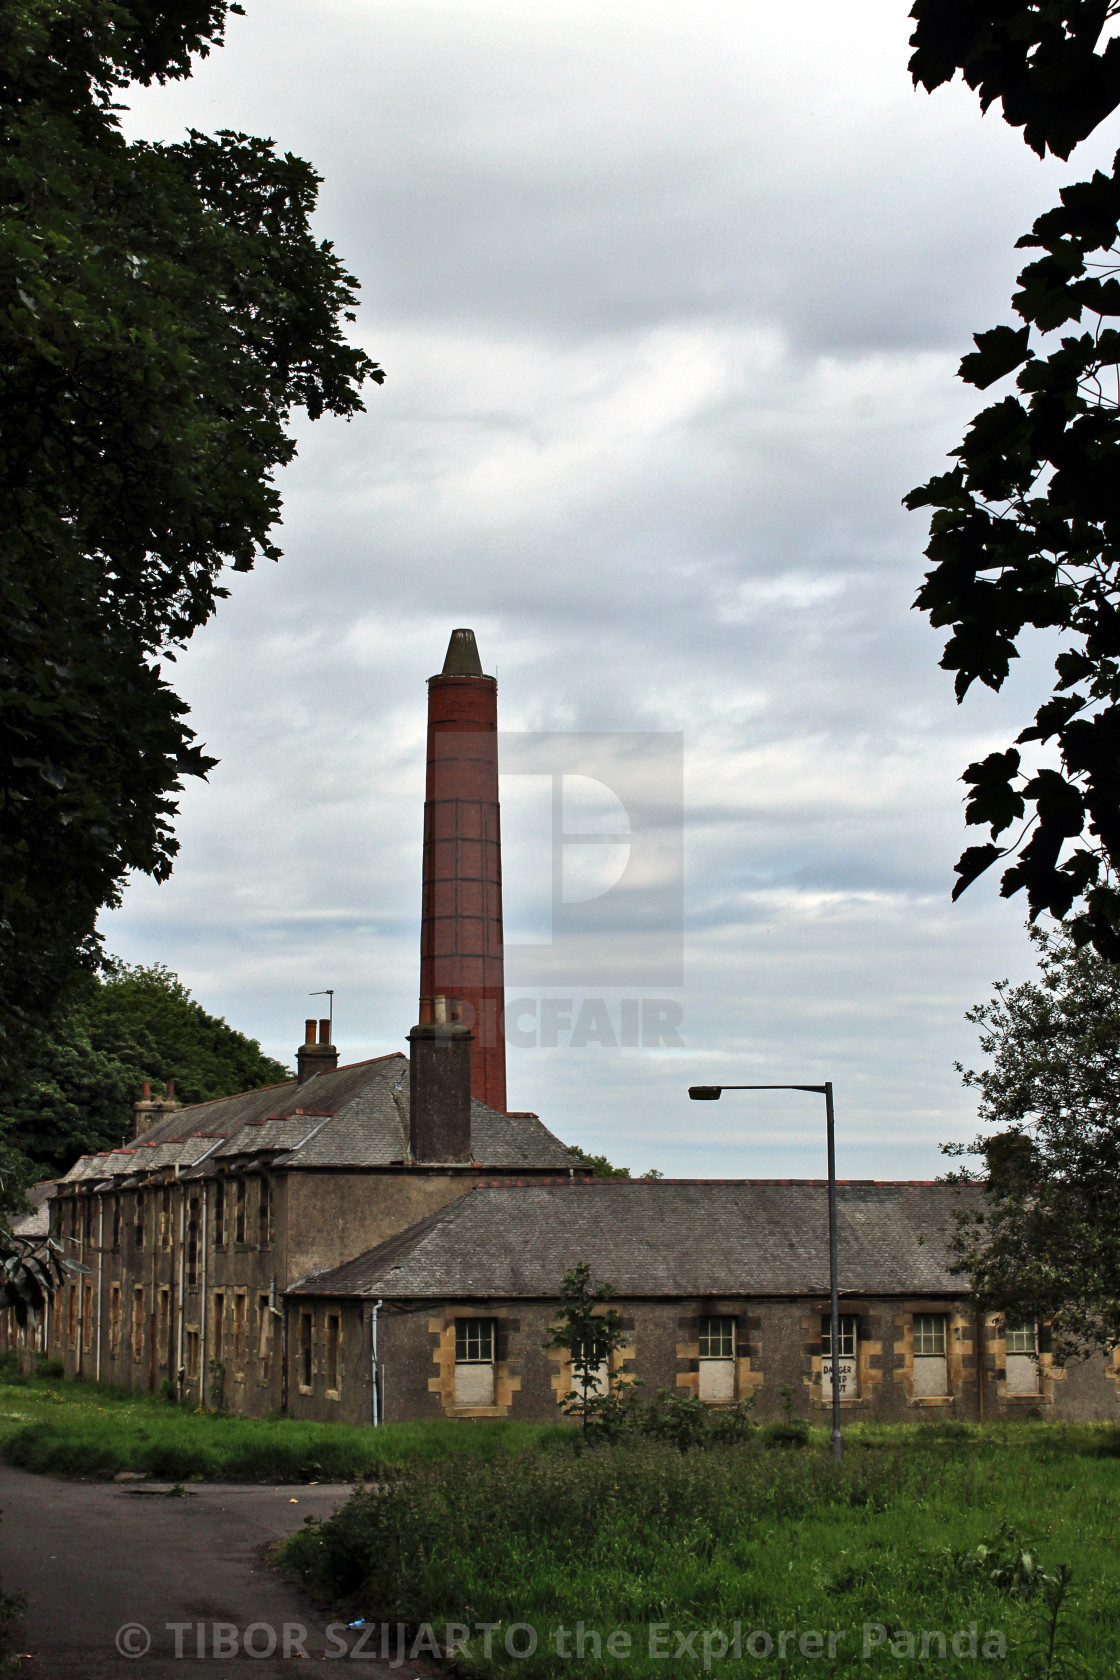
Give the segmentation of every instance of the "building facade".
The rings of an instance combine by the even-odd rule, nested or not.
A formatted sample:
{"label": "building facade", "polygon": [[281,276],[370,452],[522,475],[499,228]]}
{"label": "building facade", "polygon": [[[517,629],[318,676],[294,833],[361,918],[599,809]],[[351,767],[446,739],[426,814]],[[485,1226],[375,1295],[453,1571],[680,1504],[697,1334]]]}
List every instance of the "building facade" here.
{"label": "building facade", "polygon": [[560,1354],[545,1347],[564,1271],[584,1261],[614,1288],[627,1337],[617,1361],[621,1375],[720,1405],[752,1399],[762,1420],[788,1405],[810,1417],[830,1406],[833,1369],[850,1416],[889,1419],[1118,1418],[1116,1360],[1059,1367],[1040,1328],[976,1316],[950,1266],[955,1217],[980,1190],[937,1184],[850,1183],[839,1186],[840,1348],[829,1347],[826,1187],[801,1181],[597,1181],[534,1114],[506,1109],[496,682],[483,674],[472,632],[454,631],[443,671],[430,680],[419,1009],[408,1052],[340,1068],[327,1022],[307,1022],[295,1081],[187,1108],[143,1092],[131,1142],[107,1154],[83,1157],[47,1196],[55,1234],[83,1267],[54,1298],[44,1340],[70,1374],[248,1414],[276,1413],[365,1424],[408,1419],[502,1417],[554,1420],[572,1382]]}

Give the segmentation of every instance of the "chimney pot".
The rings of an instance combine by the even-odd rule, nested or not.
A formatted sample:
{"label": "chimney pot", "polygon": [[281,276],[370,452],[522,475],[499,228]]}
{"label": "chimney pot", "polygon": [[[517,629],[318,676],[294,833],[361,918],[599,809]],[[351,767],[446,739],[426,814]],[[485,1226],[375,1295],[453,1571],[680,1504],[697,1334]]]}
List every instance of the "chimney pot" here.
{"label": "chimney pot", "polygon": [[144,1079],[142,1087],[142,1100],[146,1101],[150,1100],[150,1081]]}
{"label": "chimney pot", "polygon": [[314,1044],[316,1041],[316,1021],[313,1019],[305,1019],[305,1044]]}
{"label": "chimney pot", "polygon": [[165,1094],[165,1102],[171,1103],[175,1100],[174,1093],[174,1080],[168,1080],[166,1085]]}
{"label": "chimney pot", "polygon": [[329,1045],[331,1041],[331,1020],[328,1018],[319,1020],[319,1045]]}
{"label": "chimney pot", "polygon": [[441,995],[434,998],[434,1022],[441,1025],[447,1023],[447,1016],[446,997]]}

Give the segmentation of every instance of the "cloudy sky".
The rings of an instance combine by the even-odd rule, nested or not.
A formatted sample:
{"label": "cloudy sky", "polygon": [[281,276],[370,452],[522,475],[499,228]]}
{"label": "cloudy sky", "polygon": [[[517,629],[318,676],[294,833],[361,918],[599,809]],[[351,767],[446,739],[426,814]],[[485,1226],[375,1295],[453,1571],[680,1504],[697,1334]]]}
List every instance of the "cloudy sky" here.
{"label": "cloudy sky", "polygon": [[[313,988],[336,987],[337,1039],[347,1060],[400,1047],[416,1013],[425,679],[440,667],[451,627],[473,625],[509,732],[618,733],[684,741],[684,984],[601,985],[593,969],[546,990],[532,971],[517,991],[559,1022],[599,998],[619,1034],[623,999],[661,1000],[680,1012],[682,1048],[540,1045],[509,1051],[510,1106],[535,1109],[562,1138],[671,1175],[814,1175],[823,1169],[823,1128],[812,1097],[726,1097],[720,1107],[688,1103],[690,1081],[835,1080],[842,1175],[933,1176],[943,1139],[971,1135],[974,1111],[952,1065],[977,1053],[963,1012],[999,979],[1032,971],[1021,909],[979,882],[955,908],[948,896],[962,836],[960,769],[1016,729],[1041,685],[1042,650],[1025,657],[1006,693],[955,706],[936,635],[908,608],[923,569],[924,519],[902,512],[902,494],[938,469],[980,400],[952,377],[972,332],[1006,318],[1019,236],[1072,170],[1039,160],[958,85],[931,98],[910,88],[905,0],[862,0],[858,7],[569,0],[246,0],[247,15],[189,83],[134,98],[129,133],[172,140],[188,125],[262,133],[313,161],[324,177],[318,221],[363,285],[356,336],[389,374],[358,421],[301,425],[299,458],[283,477],[285,559],[232,582],[232,596],[177,668],[198,732],[221,766],[182,799],[180,863],[169,885],[137,881],[105,925],[109,947],[131,961],[169,963],[206,1005],[290,1061]],[[537,779],[503,778],[510,935],[525,944],[548,938],[549,843]],[[585,780],[564,782],[576,827],[610,830],[614,808],[589,760]],[[618,939],[619,889],[603,898],[603,940]],[[673,891],[665,875],[663,940],[673,947]],[[591,851],[610,886],[611,845]]]}

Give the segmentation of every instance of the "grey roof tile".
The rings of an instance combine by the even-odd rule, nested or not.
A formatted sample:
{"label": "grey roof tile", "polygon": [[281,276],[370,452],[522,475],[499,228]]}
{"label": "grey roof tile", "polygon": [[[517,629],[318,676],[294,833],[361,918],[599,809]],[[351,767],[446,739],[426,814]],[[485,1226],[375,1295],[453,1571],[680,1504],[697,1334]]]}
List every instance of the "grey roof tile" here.
{"label": "grey roof tile", "polygon": [[[66,1182],[97,1181],[175,1164],[189,1168],[205,1153],[208,1165],[234,1157],[267,1154],[285,1168],[365,1168],[405,1162],[409,1127],[409,1065],[406,1056],[397,1053],[314,1076],[300,1086],[296,1081],[180,1109],[165,1117],[119,1151],[81,1158],[65,1177]],[[472,1102],[472,1149],[476,1163],[488,1170],[565,1169],[581,1164],[535,1116],[499,1114],[480,1102]]]}
{"label": "grey roof tile", "polygon": [[[565,1269],[584,1261],[621,1296],[823,1295],[829,1287],[826,1188],[815,1181],[577,1181],[479,1186],[439,1213],[342,1266],[300,1281],[294,1292],[388,1298],[555,1298]],[[965,1286],[948,1271],[955,1215],[977,1192],[946,1184],[869,1182],[838,1185],[838,1246],[841,1289],[848,1294],[959,1295]]]}

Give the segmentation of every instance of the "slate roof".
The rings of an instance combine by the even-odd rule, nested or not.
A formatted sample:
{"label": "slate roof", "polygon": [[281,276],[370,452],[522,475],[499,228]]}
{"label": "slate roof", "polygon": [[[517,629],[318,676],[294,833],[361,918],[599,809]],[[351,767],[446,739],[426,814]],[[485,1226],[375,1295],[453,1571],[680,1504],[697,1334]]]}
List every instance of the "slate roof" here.
{"label": "slate roof", "polygon": [[32,1185],[25,1191],[26,1200],[31,1204],[31,1211],[13,1219],[11,1225],[13,1233],[24,1238],[45,1238],[49,1235],[51,1210],[50,1202],[57,1180],[45,1180]]}
{"label": "slate roof", "polygon": [[[80,1158],[63,1182],[116,1179],[176,1164],[188,1173],[210,1172],[218,1161],[266,1154],[274,1167],[361,1168],[405,1163],[409,1128],[409,1065],[406,1056],[396,1053],[313,1076],[301,1085],[293,1081],[175,1110],[121,1149]],[[547,1169],[562,1171],[581,1164],[537,1118],[527,1115],[503,1115],[476,1101],[472,1103],[472,1148],[476,1163],[486,1170]]]}
{"label": "slate roof", "polygon": [[[584,1261],[621,1296],[826,1295],[829,1285],[826,1188],[823,1181],[673,1181],[567,1180],[477,1187],[446,1208],[346,1264],[301,1279],[289,1293],[374,1298],[555,1298],[565,1269]],[[838,1185],[838,1249],[841,1290],[848,1295],[960,1295],[963,1282],[950,1275],[948,1242],[955,1228],[954,1212],[977,1192],[946,1184],[853,1182]]]}

